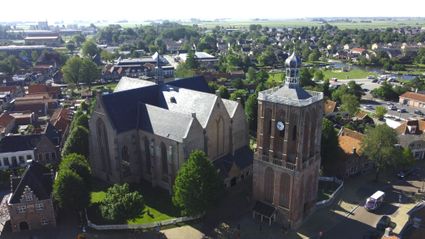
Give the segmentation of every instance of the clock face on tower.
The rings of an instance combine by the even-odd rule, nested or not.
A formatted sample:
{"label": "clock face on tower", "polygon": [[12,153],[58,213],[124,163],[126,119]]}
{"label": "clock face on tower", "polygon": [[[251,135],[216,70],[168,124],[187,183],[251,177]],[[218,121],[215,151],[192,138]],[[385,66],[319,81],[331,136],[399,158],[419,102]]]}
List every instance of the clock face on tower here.
{"label": "clock face on tower", "polygon": [[278,121],[276,125],[276,126],[279,131],[283,131],[285,127],[284,123],[280,121]]}

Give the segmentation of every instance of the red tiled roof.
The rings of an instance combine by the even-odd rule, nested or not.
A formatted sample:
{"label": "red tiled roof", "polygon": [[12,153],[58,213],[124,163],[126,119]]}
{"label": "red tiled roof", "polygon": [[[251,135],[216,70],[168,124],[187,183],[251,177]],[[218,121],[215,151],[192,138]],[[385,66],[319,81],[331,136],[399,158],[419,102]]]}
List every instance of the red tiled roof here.
{"label": "red tiled roof", "polygon": [[28,94],[35,94],[42,93],[46,93],[50,95],[51,94],[59,94],[60,92],[60,87],[50,86],[42,84],[33,84],[35,85],[30,85],[28,88]]}
{"label": "red tiled roof", "polygon": [[418,101],[425,102],[425,94],[423,94],[412,92],[407,92],[403,94],[399,97],[401,98],[405,98]]}
{"label": "red tiled roof", "polygon": [[357,152],[361,152],[361,143],[364,137],[364,135],[358,132],[348,129],[345,128],[342,133],[338,138],[340,148],[347,154],[352,154],[353,148],[356,148]]}

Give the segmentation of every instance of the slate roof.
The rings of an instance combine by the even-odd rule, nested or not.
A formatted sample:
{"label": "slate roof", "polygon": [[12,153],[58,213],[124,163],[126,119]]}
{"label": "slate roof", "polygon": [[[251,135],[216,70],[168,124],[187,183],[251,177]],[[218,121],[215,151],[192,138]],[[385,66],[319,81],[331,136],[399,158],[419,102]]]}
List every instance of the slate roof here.
{"label": "slate roof", "polygon": [[171,139],[175,141],[182,142],[184,138],[186,138],[188,132],[194,120],[190,115],[171,111],[154,106],[146,104],[141,104],[139,107],[139,113],[140,119],[139,124],[139,128],[145,131],[162,137]]}
{"label": "slate roof", "polygon": [[168,82],[167,85],[175,86],[181,88],[182,88],[209,93],[213,93],[211,89],[208,85],[203,76],[196,76],[195,77],[185,78],[176,79],[175,81]]}
{"label": "slate roof", "polygon": [[[137,127],[146,129],[149,133],[154,129],[152,123],[155,120],[148,117],[153,117],[157,120],[167,122],[172,126],[180,125],[182,132],[178,132],[170,131],[169,133],[180,139],[183,134],[183,129],[187,129],[188,125],[188,119],[192,119],[192,113],[196,113],[196,118],[203,127],[205,127],[214,106],[218,98],[215,94],[209,93],[211,91],[203,77],[192,77],[190,78],[179,79],[166,84],[156,84],[151,82],[140,80],[136,80],[129,78],[123,78],[122,88],[117,92],[101,96],[105,110],[111,121],[114,127],[119,133],[134,129]],[[232,118],[237,106],[237,102],[223,100],[224,106]],[[149,106],[156,106],[157,108],[153,108]],[[162,107],[163,110],[157,109]],[[120,82],[117,87],[122,83]],[[168,122],[167,120],[173,120]]]}
{"label": "slate roof", "polygon": [[245,146],[236,150],[234,155],[229,154],[223,157],[213,161],[213,165],[218,169],[220,174],[223,178],[227,178],[229,172],[234,164],[241,170],[245,169],[247,167],[252,165],[253,161],[253,151],[248,147],[250,146]]}
{"label": "slate roof", "polygon": [[37,144],[40,140],[42,135],[13,135],[11,136],[7,136],[1,139],[0,142],[0,153],[11,152],[15,152],[28,150],[32,150],[35,148]]}
{"label": "slate roof", "polygon": [[237,102],[231,100],[223,99],[222,100],[230,117],[232,118],[234,115],[236,111],[238,104]]}
{"label": "slate roof", "polygon": [[114,92],[118,92],[133,89],[148,86],[155,85],[155,83],[151,81],[142,80],[135,78],[126,77],[122,77],[118,84],[117,85],[114,90]]}
{"label": "slate roof", "polygon": [[293,100],[302,100],[307,99],[312,97],[310,94],[301,87],[299,86],[294,87],[290,87],[286,85],[284,85],[284,86],[275,91],[270,95],[279,97],[286,98]]}
{"label": "slate roof", "polygon": [[178,88],[167,85],[162,86],[162,95],[163,95],[161,103],[163,107],[171,111],[189,114],[196,113],[196,117],[202,126],[204,128],[205,128],[209,118],[211,112],[217,99],[217,95],[202,92],[198,91],[190,90],[183,88]]}
{"label": "slate roof", "polygon": [[136,128],[137,124],[137,118],[138,104],[145,103],[153,105],[158,105],[158,85],[153,85],[151,86],[144,87],[108,94],[102,96],[103,104],[110,119],[115,129],[119,132],[124,132]]}
{"label": "slate roof", "polygon": [[12,195],[10,201],[11,204],[19,203],[23,193],[26,186],[28,186],[39,200],[44,200],[50,198],[52,192],[52,188],[53,180],[50,170],[37,162],[33,161],[27,168],[23,174],[19,183]]}

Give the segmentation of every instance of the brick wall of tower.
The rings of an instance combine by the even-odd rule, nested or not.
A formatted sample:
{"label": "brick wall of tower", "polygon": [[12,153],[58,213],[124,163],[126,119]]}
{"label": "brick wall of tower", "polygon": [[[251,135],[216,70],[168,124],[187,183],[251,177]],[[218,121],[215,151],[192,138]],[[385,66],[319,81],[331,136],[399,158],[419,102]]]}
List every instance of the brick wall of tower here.
{"label": "brick wall of tower", "polygon": [[[305,107],[297,107],[286,105],[259,101],[258,110],[257,149],[253,165],[253,195],[254,199],[268,203],[274,206],[278,212],[278,223],[289,224],[293,227],[298,227],[304,218],[313,211],[316,200],[320,165],[320,150],[321,128],[323,105],[321,100]],[[279,121],[285,122],[285,132],[283,135],[277,129],[275,124]],[[266,200],[268,195],[270,195],[270,188],[273,188],[272,197],[272,201]],[[267,178],[266,171],[273,174],[273,179]],[[273,187],[267,187],[267,180],[273,182]],[[295,164],[293,169],[291,162]],[[284,181],[280,178],[284,175]]]}

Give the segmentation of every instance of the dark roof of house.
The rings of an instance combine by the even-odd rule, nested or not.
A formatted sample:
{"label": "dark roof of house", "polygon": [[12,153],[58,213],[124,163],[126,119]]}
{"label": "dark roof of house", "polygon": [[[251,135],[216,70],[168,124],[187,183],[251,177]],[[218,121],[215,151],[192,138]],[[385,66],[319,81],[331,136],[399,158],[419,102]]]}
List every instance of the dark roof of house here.
{"label": "dark roof of house", "polygon": [[253,161],[253,151],[248,147],[250,146],[245,146],[241,148],[237,150],[236,150],[234,155],[229,154],[214,161],[213,162],[214,166],[218,169],[220,174],[223,178],[227,178],[229,173],[231,169],[234,164],[241,170],[242,170],[251,165],[252,165]]}
{"label": "dark roof of house", "polygon": [[25,188],[28,186],[39,200],[49,199],[52,192],[53,177],[49,169],[38,163],[33,161],[27,168],[23,174],[19,183],[17,187],[14,191],[11,197],[10,204],[19,203]]}
{"label": "dark roof of house", "polygon": [[274,207],[264,203],[260,201],[256,201],[255,205],[254,206],[253,211],[254,211],[262,215],[267,217],[271,217],[275,211],[275,209]]}
{"label": "dark roof of house", "polygon": [[41,139],[42,135],[13,135],[11,136],[7,136],[1,139],[0,142],[0,153],[11,152],[15,152],[29,150],[33,150]]}
{"label": "dark roof of house", "polygon": [[60,142],[55,139],[61,139],[61,135],[59,131],[49,122],[48,122],[44,131],[44,133],[47,137],[54,145],[58,145]]}

